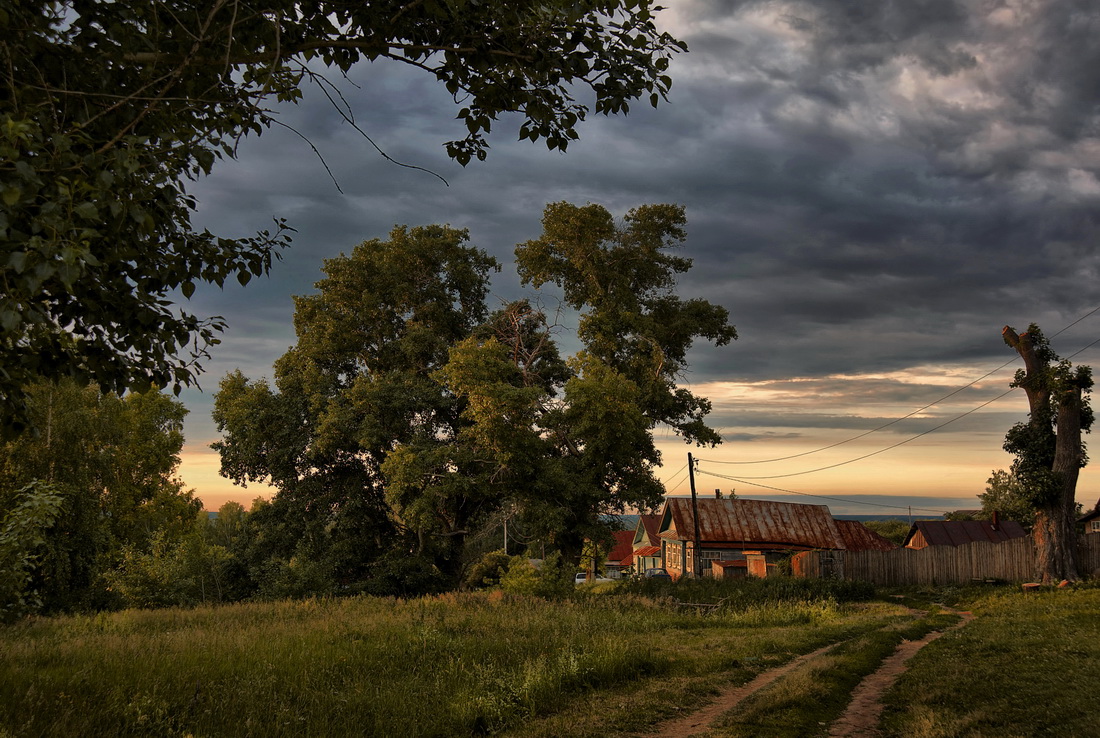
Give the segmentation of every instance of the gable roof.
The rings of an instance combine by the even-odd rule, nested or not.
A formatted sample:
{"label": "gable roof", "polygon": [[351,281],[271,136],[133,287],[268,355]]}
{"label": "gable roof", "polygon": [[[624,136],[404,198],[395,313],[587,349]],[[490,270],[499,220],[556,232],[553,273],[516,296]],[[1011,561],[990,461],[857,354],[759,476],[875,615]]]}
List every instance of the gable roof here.
{"label": "gable roof", "polygon": [[844,542],[844,549],[851,551],[886,551],[898,548],[896,544],[868,528],[859,521],[849,520],[834,520]]}
{"label": "gable roof", "polygon": [[1081,516],[1078,520],[1078,522],[1085,523],[1100,518],[1100,500],[1098,500],[1096,505],[1093,510]]}
{"label": "gable roof", "polygon": [[[812,548],[844,549],[844,541],[827,506],[740,499],[699,498],[697,502],[699,514],[700,543],[738,543],[755,546],[766,545]],[[667,498],[663,509],[659,537],[671,540],[694,540],[694,518],[691,498]]]}
{"label": "gable roof", "polygon": [[607,555],[607,561],[610,563],[620,563],[623,565],[629,565],[633,563],[633,549],[634,531],[614,531],[613,535],[615,543]]}
{"label": "gable roof", "polygon": [[927,545],[946,545],[957,546],[979,541],[997,543],[1007,540],[1024,537],[1028,535],[1019,523],[1012,521],[999,521],[995,529],[991,520],[974,520],[970,521],[917,521],[913,523],[903,545],[908,547],[914,536],[919,530]]}
{"label": "gable roof", "polygon": [[634,534],[633,542],[635,546],[640,545],[651,545],[658,541],[658,534],[662,517],[660,514],[651,514],[649,515],[640,515]]}

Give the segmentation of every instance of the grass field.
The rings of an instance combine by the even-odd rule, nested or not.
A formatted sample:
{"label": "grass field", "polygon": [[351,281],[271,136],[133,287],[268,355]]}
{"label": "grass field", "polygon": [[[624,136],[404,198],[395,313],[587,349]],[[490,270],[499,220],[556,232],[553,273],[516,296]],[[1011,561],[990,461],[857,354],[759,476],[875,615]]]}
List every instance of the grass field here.
{"label": "grass field", "polygon": [[[903,637],[912,638],[946,623],[944,616],[916,619],[894,601],[846,602],[847,594],[786,581],[731,589],[679,589],[676,595],[689,602],[726,601],[721,609],[679,607],[659,590],[592,594],[562,603],[483,592],[404,601],[371,598],[254,604],[187,610],[139,611],[33,620],[0,630],[0,735],[25,736],[446,736],[497,733],[513,736],[596,736],[639,733],[728,686],[829,643],[845,642],[829,653],[828,668],[803,669],[745,704],[712,735],[815,735],[842,710],[852,685]],[[1100,589],[1033,595],[1002,595],[982,598],[976,621],[928,646],[890,697],[886,726],[897,736],[1034,735],[1020,726],[1053,726],[1071,710],[1077,726],[1095,725],[1099,710],[1085,705],[1098,683]]]}

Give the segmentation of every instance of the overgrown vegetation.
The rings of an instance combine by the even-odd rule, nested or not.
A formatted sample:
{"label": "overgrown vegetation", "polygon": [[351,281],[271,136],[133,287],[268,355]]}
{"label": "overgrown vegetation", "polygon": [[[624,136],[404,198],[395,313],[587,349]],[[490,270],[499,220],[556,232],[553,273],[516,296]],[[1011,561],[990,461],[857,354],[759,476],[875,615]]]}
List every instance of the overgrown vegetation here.
{"label": "overgrown vegetation", "polygon": [[30,620],[0,631],[0,729],[31,735],[393,735],[466,735],[519,726],[549,725],[588,695],[633,692],[632,709],[608,708],[597,719],[609,731],[672,713],[666,694],[701,695],[720,682],[748,680],[756,671],[827,643],[877,627],[898,617],[897,608],[850,609],[824,603],[792,600],[778,607],[730,609],[719,615],[703,615],[662,600],[627,594],[556,601],[504,594],[498,591],[402,600],[366,597],[147,611]]}

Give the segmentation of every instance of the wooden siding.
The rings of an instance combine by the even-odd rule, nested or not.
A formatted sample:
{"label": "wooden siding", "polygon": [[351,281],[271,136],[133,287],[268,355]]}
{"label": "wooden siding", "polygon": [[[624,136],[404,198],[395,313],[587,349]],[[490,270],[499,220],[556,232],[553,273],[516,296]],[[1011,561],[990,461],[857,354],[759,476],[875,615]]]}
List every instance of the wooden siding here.
{"label": "wooden siding", "polygon": [[[958,546],[931,546],[921,549],[902,548],[892,551],[813,551],[797,554],[792,561],[792,571],[797,576],[820,578],[838,578],[867,581],[877,585],[939,584],[966,583],[976,580],[993,579],[1011,581],[1031,581],[1037,577],[1033,539],[1028,537],[996,543],[979,542]],[[1079,571],[1085,577],[1100,569],[1100,536],[1080,536],[1078,548]]]}

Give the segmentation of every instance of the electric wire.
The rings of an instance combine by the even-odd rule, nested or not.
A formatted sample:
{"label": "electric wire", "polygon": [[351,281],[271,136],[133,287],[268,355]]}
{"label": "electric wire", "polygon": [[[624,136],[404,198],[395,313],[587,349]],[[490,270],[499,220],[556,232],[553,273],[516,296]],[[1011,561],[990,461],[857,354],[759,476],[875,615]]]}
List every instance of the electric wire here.
{"label": "electric wire", "polygon": [[[967,384],[956,389],[944,396],[906,415],[847,439],[805,452],[771,459],[746,461],[730,461],[707,459],[699,459],[708,463],[731,465],[762,464],[788,460],[814,454],[840,446],[873,434],[920,413],[942,402],[967,389],[1016,362],[1018,358],[1014,357],[1008,361]],[[849,461],[812,470],[784,475],[748,477],[754,479],[779,478],[785,476],[794,476],[832,468],[863,459],[897,447],[928,434],[976,411],[1010,394],[1011,390],[994,399],[962,414],[936,427],[893,445]],[[1100,311],[1099,305],[1050,336],[1052,338],[1062,333]],[[1099,343],[1099,338],[1065,358],[1073,358]]]}
{"label": "electric wire", "polygon": [[836,501],[858,506],[871,506],[914,511],[929,513],[934,513],[941,516],[948,513],[944,511],[918,507],[859,501],[836,497],[807,493],[751,482],[744,479],[700,469],[696,473],[746,484],[751,486],[783,493]]}

